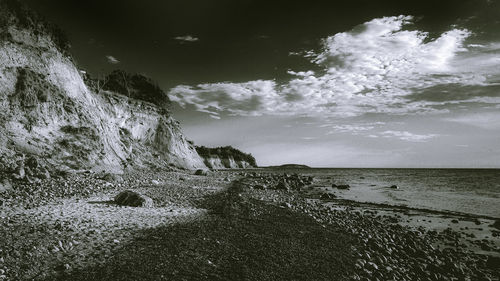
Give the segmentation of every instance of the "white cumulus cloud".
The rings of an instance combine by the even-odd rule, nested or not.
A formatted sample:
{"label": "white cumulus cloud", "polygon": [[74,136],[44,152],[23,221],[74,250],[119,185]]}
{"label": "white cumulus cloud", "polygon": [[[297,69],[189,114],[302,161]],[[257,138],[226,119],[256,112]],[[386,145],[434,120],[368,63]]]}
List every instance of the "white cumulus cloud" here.
{"label": "white cumulus cloud", "polygon": [[[413,94],[440,85],[455,85],[482,86],[488,83],[487,78],[495,71],[500,75],[500,70],[480,71],[493,57],[500,60],[499,54],[486,54],[476,50],[482,47],[473,47],[475,51],[470,51],[464,45],[464,41],[472,34],[467,30],[454,28],[433,39],[427,32],[415,30],[405,30],[403,26],[411,24],[414,19],[410,16],[396,16],[375,19],[358,26],[347,32],[339,33],[323,39],[321,51],[317,53],[308,52],[303,56],[321,67],[322,71],[290,71],[291,80],[278,83],[272,80],[261,80],[238,83],[226,82],[222,83],[202,84],[195,86],[180,85],[170,90],[170,96],[181,105],[192,104],[201,110],[208,110],[212,112],[227,112],[238,115],[291,115],[321,117],[343,117],[358,116],[369,113],[406,114],[446,111],[441,105],[446,104],[452,105],[466,100],[455,101],[452,96],[449,100],[436,102],[427,100]],[[489,102],[496,103],[498,99],[493,99]]]}

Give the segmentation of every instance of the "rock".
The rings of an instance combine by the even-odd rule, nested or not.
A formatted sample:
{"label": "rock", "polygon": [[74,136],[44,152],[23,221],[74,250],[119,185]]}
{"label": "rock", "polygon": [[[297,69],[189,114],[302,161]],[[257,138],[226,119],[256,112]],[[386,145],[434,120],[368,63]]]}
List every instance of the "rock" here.
{"label": "rock", "polygon": [[54,268],[57,271],[66,271],[71,269],[71,266],[68,264],[62,264],[62,263],[58,265]]}
{"label": "rock", "polygon": [[392,185],[388,188],[394,189],[398,189],[400,188],[396,185]]}
{"label": "rock", "polygon": [[493,269],[495,270],[500,268],[500,257],[496,256],[488,256],[488,258],[486,262],[486,266],[491,269]]}
{"label": "rock", "polygon": [[490,225],[495,228],[500,229],[500,219],[498,219],[492,224]]}
{"label": "rock", "polygon": [[346,190],[350,188],[350,185],[346,184],[342,185],[336,185],[336,187],[337,189]]}
{"label": "rock", "polygon": [[12,185],[8,179],[6,178],[1,181],[0,182],[0,194],[3,193],[7,192],[11,190],[12,190]]}
{"label": "rock", "polygon": [[223,181],[228,182],[231,180],[227,177],[226,176],[223,180]]}
{"label": "rock", "polygon": [[140,207],[152,208],[153,206],[153,200],[150,198],[146,196],[130,190],[126,190],[121,192],[114,198],[115,203],[119,205],[125,206]]}
{"label": "rock", "polygon": [[323,200],[332,200],[336,198],[337,197],[333,194],[329,193],[323,193],[322,195],[321,193],[320,199]]}
{"label": "rock", "polygon": [[99,178],[105,181],[110,182],[120,181],[121,179],[121,177],[119,175],[110,173],[106,173]]}
{"label": "rock", "polygon": [[33,156],[30,156],[25,162],[26,167],[28,167],[34,170],[38,168],[39,164],[37,159]]}
{"label": "rock", "polygon": [[207,171],[202,169],[199,169],[195,171],[194,175],[205,176],[209,175],[208,174],[208,172]]}
{"label": "rock", "polygon": [[23,160],[19,160],[18,163],[18,165],[15,171],[14,178],[19,179],[23,179],[25,176],[24,162]]}
{"label": "rock", "polygon": [[450,223],[456,223],[460,222],[456,219],[454,219],[450,221],[452,222]]}
{"label": "rock", "polygon": [[281,181],[277,184],[275,188],[278,190],[289,190],[290,188],[290,187],[286,181],[284,180]]}
{"label": "rock", "polygon": [[154,180],[151,180],[151,183],[155,185],[159,185],[162,183],[160,181],[156,180],[152,179]]}
{"label": "rock", "polygon": [[31,168],[27,166],[24,167],[26,168],[24,168],[26,176],[29,176],[30,177],[34,175],[34,174]]}
{"label": "rock", "polygon": [[37,178],[44,179],[50,179],[51,177],[51,176],[47,169],[46,169],[42,167],[39,170],[38,168],[38,173],[36,175]]}

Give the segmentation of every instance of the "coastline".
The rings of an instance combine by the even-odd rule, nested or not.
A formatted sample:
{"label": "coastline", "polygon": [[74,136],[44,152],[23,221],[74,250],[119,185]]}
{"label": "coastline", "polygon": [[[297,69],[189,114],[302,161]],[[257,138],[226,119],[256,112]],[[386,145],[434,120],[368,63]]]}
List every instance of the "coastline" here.
{"label": "coastline", "polygon": [[[314,183],[295,190],[259,189],[255,186],[271,177],[283,177],[275,172],[255,170],[227,170],[212,172],[207,176],[198,176],[178,171],[164,171],[131,173],[107,181],[96,179],[91,175],[77,177],[71,184],[94,185],[90,194],[70,194],[38,205],[28,200],[27,208],[0,207],[3,241],[0,267],[6,280],[51,280],[55,278],[62,280],[232,280],[236,279],[259,280],[312,280],[369,280],[379,279],[414,280],[418,278],[437,280],[469,277],[473,280],[497,280],[500,273],[498,266],[499,248],[492,237],[473,239],[460,230],[467,224],[476,224],[469,218],[450,223],[456,217],[439,218],[450,222],[440,231],[418,223],[424,220],[438,221],[437,215],[420,210],[393,208],[389,206],[373,206],[339,199],[323,200],[319,198],[324,191],[313,187]],[[155,207],[151,209],[116,206],[109,201],[120,190],[131,189],[147,195],[155,200]],[[483,232],[489,231],[487,218],[480,218]],[[468,239],[479,243],[466,243]]]}

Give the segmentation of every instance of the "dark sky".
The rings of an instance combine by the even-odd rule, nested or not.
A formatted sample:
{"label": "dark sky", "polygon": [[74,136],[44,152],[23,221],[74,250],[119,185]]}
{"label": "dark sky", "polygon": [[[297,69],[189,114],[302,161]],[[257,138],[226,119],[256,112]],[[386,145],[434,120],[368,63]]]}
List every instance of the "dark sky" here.
{"label": "dark sky", "polygon": [[[487,5],[485,1],[468,0],[454,1],[354,1],[219,1],[195,1],[191,0],[169,1],[145,0],[141,1],[119,0],[24,0],[32,7],[39,11],[51,21],[61,26],[68,34],[73,44],[72,52],[81,66],[94,72],[107,71],[118,66],[106,64],[105,55],[112,55],[121,61],[120,67],[131,71],[142,72],[160,81],[164,87],[186,84],[223,81],[241,82],[256,79],[275,79],[286,78],[288,69],[311,68],[311,64],[301,58],[291,58],[287,53],[304,50],[317,49],[320,38],[350,29],[354,26],[372,19],[389,15],[411,15],[423,18],[419,23],[424,29],[438,32],[447,28],[458,20],[472,16]],[[182,44],[172,38],[189,34],[199,39],[199,42]]]}
{"label": "dark sky", "polygon": [[72,43],[72,53],[81,68],[101,75],[117,68],[144,74],[158,81],[180,107],[175,106],[174,117],[180,120],[187,135],[197,143],[211,146],[232,145],[254,154],[261,165],[294,162],[317,166],[410,167],[500,167],[500,0],[374,1],[218,1],[40,0],[23,0],[27,4],[66,31]]}

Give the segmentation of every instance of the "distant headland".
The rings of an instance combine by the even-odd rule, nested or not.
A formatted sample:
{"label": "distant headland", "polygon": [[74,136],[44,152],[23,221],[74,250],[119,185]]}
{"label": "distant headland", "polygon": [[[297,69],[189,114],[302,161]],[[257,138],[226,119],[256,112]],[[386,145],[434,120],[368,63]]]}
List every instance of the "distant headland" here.
{"label": "distant headland", "polygon": [[289,169],[305,169],[312,168],[306,165],[300,164],[284,164],[282,165],[272,166],[268,166],[268,168],[272,168]]}

